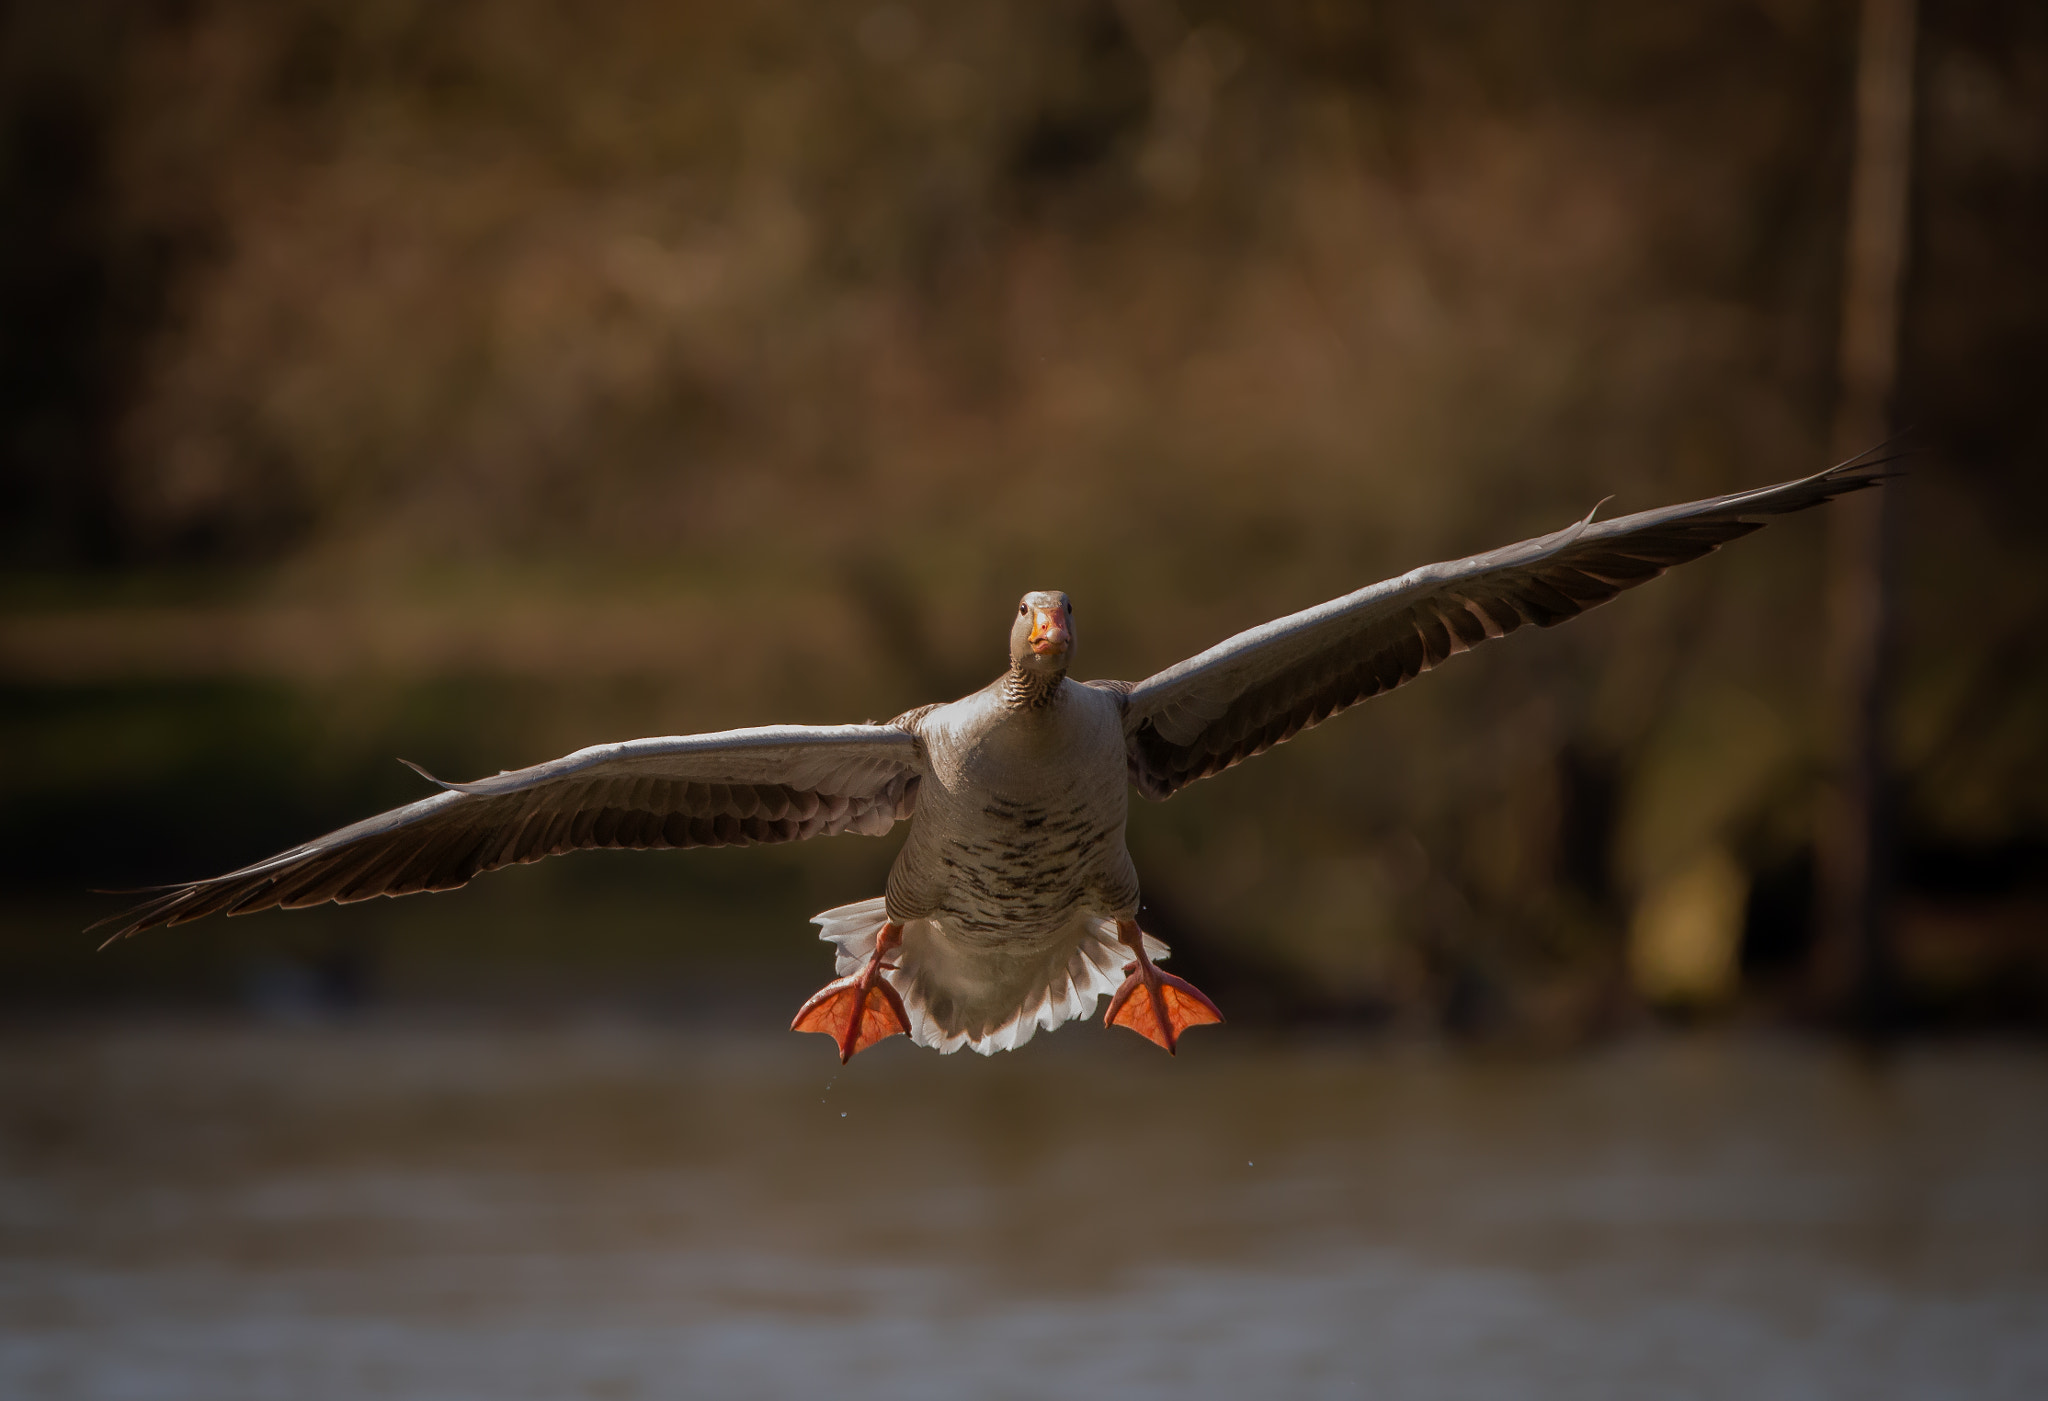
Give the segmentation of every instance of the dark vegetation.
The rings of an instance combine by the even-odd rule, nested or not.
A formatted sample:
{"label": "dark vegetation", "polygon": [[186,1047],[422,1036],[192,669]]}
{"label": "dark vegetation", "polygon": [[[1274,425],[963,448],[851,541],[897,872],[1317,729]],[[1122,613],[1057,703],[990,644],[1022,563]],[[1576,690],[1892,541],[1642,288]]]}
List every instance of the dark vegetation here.
{"label": "dark vegetation", "polygon": [[[456,775],[521,765],[600,739],[786,719],[877,718],[986,680],[1017,592],[1062,586],[1078,598],[1085,674],[1140,676],[1236,629],[1419,563],[1553,528],[1612,492],[1621,511],[1798,475],[1824,464],[1832,402],[1854,9],[1832,0],[1518,6],[1108,3],[625,5],[85,1],[6,9],[0,35],[0,997],[19,1007],[275,990],[280,962],[347,996],[574,994],[702,1001],[704,989],[818,971],[803,916],[874,890],[893,846],[847,838],[810,851],[563,860],[438,898],[186,929],[92,956],[81,889],[211,872],[418,793],[394,753]],[[1552,634],[1516,637],[1133,820],[1155,923],[1233,1011],[1572,1037],[1638,1016],[1629,930],[1711,856],[1740,874],[1738,1011],[1798,1012],[1809,937],[1813,807],[1827,724],[1820,685],[1822,521],[1801,517]],[[1900,837],[1894,918],[1912,1015],[1927,1025],[2048,1018],[2048,573],[2039,524],[2048,508],[2048,14],[2036,5],[1924,5],[1913,244],[1899,413],[1920,448],[1904,496],[1902,641],[1891,738]]]}

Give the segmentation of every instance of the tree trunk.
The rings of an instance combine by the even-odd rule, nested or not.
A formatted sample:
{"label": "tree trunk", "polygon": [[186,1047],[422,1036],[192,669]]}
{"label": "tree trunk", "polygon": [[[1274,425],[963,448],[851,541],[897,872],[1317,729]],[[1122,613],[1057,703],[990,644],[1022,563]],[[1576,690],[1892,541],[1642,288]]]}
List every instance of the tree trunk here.
{"label": "tree trunk", "polygon": [[[1867,1034],[1880,1034],[1892,1021],[1893,983],[1885,907],[1888,816],[1884,740],[1893,586],[1892,537],[1896,486],[1838,501],[1832,509],[1828,598],[1830,646],[1830,724],[1836,773],[1823,805],[1819,838],[1818,990],[1826,1012]],[[1871,449],[1889,435],[1899,352],[1900,300],[1907,254],[1914,95],[1915,0],[1863,0],[1859,45],[1854,159],[1847,230],[1834,457],[1839,461]]]}

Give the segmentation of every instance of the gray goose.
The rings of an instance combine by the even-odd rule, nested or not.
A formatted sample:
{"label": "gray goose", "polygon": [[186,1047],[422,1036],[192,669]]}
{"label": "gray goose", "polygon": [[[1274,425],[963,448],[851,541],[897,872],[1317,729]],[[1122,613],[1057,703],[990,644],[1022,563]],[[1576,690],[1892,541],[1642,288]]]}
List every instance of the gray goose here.
{"label": "gray goose", "polygon": [[1124,841],[1129,787],[1155,801],[1259,753],[1482,642],[1530,624],[1548,628],[1785,515],[1877,483],[1885,463],[1863,457],[1800,480],[1566,529],[1474,557],[1429,565],[1239,634],[1142,682],[1069,680],[1076,632],[1072,600],[1057,590],[1024,594],[1011,627],[1008,672],[961,700],[918,707],[884,724],[762,727],[594,746],[551,762],[464,784],[432,779],[442,791],[222,876],[150,890],[147,901],[94,927],[119,924],[107,942],[210,915],[452,889],[481,872],[582,848],[674,848],[784,842],[844,832],[879,835],[906,819],[912,826],[880,897],[822,912],[813,920],[836,949],[837,977],[803,1005],[792,1028],[832,1035],[842,1060],[898,1032],[943,1052],[1009,1050],[1111,999],[1105,1022],[1133,1029],[1172,1053],[1187,1027],[1222,1020],[1213,1002],[1185,981],[1157,968],[1168,949],[1138,927],[1139,882]]}

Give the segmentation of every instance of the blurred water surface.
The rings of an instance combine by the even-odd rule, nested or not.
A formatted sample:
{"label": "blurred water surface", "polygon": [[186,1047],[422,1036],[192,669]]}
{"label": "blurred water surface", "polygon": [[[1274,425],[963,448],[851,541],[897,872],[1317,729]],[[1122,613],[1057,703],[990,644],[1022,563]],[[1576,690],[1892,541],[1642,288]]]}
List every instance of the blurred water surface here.
{"label": "blurred water surface", "polygon": [[1080,1027],[997,1061],[934,1058],[895,1041],[841,1072],[821,1040],[603,1023],[540,1026],[368,1024],[297,1029],[224,1024],[14,1031],[0,1060],[0,1394],[24,1397],[354,1397],[965,1396],[2012,1397],[2048,1395],[2048,1064],[2039,1048],[1923,1047],[1878,1065],[1808,1044],[1709,1039],[1641,1043],[1584,1057],[1507,1063],[1342,1042],[1265,1044],[1211,1034],[1173,1062],[1131,1039]]}

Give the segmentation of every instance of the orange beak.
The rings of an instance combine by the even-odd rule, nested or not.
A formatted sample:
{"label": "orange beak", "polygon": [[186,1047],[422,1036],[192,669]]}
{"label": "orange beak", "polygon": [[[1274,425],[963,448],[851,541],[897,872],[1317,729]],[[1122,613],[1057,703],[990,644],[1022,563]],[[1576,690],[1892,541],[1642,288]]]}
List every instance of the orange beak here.
{"label": "orange beak", "polygon": [[1032,651],[1038,656],[1047,656],[1065,652],[1071,644],[1071,634],[1062,608],[1033,608],[1033,625],[1029,640]]}

